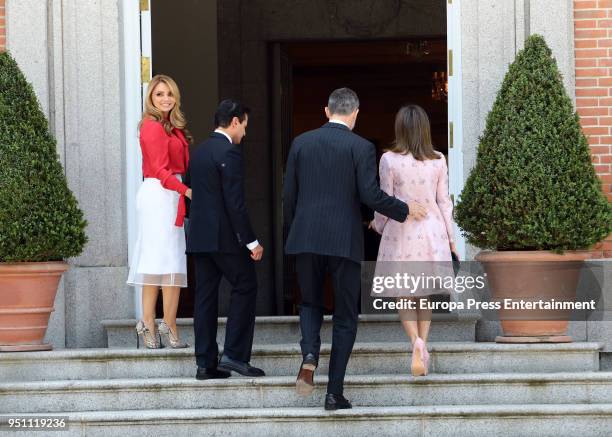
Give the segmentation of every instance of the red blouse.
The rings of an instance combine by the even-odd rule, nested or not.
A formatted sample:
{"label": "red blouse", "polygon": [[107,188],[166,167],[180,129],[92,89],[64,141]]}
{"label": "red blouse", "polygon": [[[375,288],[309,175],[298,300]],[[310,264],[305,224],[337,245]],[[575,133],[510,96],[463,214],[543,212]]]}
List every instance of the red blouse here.
{"label": "red blouse", "polygon": [[185,173],[188,167],[189,155],[188,143],[181,129],[174,128],[170,136],[166,133],[161,123],[150,119],[145,119],[140,128],[140,142],[143,159],[143,177],[148,178],[156,178],[160,180],[163,187],[170,190],[177,191],[180,195],[175,226],[183,226],[186,210],[184,193],[189,189],[173,175]]}

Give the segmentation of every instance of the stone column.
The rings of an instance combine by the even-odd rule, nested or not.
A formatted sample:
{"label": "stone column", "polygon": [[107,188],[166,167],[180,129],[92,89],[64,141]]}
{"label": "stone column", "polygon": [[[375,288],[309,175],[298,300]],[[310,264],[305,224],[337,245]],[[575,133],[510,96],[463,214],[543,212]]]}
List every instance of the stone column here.
{"label": "stone column", "polygon": [[87,233],[89,240],[82,255],[70,261],[72,267],[65,276],[47,338],[57,347],[104,347],[106,343],[103,326],[99,323],[101,319],[134,317],[132,292],[125,284],[127,273],[127,256],[121,107],[121,59],[118,5],[114,0],[87,2],[72,0],[51,0],[44,2],[37,0],[9,0],[7,4],[8,26],[7,45],[32,83],[58,142],[58,152],[63,163],[70,188],[75,194],[88,222]]}
{"label": "stone column", "polygon": [[[60,1],[48,2],[33,0],[7,0],[6,7],[7,49],[15,59],[28,81],[32,84],[42,110],[49,122],[49,126],[57,141],[57,152],[63,165],[65,165],[63,118],[63,92],[61,88],[55,88],[56,84],[61,84],[61,22],[56,21],[59,17]],[[55,304],[55,311],[52,313],[45,341],[50,343],[56,348],[65,348],[65,294],[64,279],[59,286]]]}
{"label": "stone column", "polygon": [[64,34],[63,46],[65,115],[66,171],[70,185],[77,197],[89,223],[88,230],[89,241],[83,254],[73,261],[75,266],[66,277],[66,343],[68,347],[100,347],[106,345],[104,330],[99,321],[103,319],[134,317],[132,290],[126,286],[127,270],[127,245],[125,216],[124,177],[121,108],[121,58],[118,2],[111,0],[103,0],[96,2],[84,2],[76,0],[63,0]]}

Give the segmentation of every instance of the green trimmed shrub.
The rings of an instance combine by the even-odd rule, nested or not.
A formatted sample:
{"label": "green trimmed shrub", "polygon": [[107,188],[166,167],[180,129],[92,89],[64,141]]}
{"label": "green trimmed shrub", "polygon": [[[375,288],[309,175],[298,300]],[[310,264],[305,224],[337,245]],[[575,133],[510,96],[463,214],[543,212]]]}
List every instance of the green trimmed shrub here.
{"label": "green trimmed shrub", "polygon": [[564,88],[556,62],[542,36],[534,35],[526,41],[525,47],[510,66],[486,122],[486,127],[479,144],[476,164],[469,176],[456,209],[456,220],[470,244],[482,248],[501,250],[551,250],[556,252],[575,249],[585,249],[602,240],[612,232],[612,209],[601,189],[601,183],[594,170],[586,137],[582,132],[578,116]]}
{"label": "green trimmed shrub", "polygon": [[26,80],[12,57],[7,53],[0,53],[0,262],[43,261],[55,261],[79,255],[87,240],[85,233],[86,222],[74,196],[69,189],[56,150],[56,141],[49,131],[48,125],[31,86]]}

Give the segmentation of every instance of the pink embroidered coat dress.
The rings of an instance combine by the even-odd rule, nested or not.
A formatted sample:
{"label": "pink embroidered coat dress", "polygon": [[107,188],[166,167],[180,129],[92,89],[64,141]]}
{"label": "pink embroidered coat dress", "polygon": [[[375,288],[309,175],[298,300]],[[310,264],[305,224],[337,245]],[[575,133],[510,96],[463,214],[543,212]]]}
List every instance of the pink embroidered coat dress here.
{"label": "pink embroidered coat dress", "polygon": [[[374,229],[382,235],[377,262],[392,261],[438,261],[451,262],[450,241],[454,241],[452,212],[453,205],[449,195],[447,165],[444,156],[438,152],[440,159],[418,161],[410,154],[405,155],[392,152],[387,152],[382,155],[379,166],[380,184],[383,191],[404,201],[417,201],[427,209],[427,217],[418,220],[410,216],[402,223],[392,220],[376,212],[374,218]],[[415,292],[407,294],[399,292],[395,296],[423,296],[431,294],[448,293],[448,290],[439,290],[434,293],[430,290],[415,290]],[[406,269],[420,269],[426,263],[402,263]]]}

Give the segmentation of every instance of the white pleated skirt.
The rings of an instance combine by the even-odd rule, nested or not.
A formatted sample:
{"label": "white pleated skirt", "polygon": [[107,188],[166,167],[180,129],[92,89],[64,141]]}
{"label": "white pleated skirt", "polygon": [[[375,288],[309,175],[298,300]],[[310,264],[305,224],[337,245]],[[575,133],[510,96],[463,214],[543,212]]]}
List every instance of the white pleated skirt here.
{"label": "white pleated skirt", "polygon": [[141,285],[174,286],[187,287],[187,279],[184,229],[175,225],[179,196],[177,192],[163,188],[161,182],[155,178],[146,178],[138,191],[136,201],[138,225],[137,239],[133,256],[130,266],[127,284],[132,286]]}

